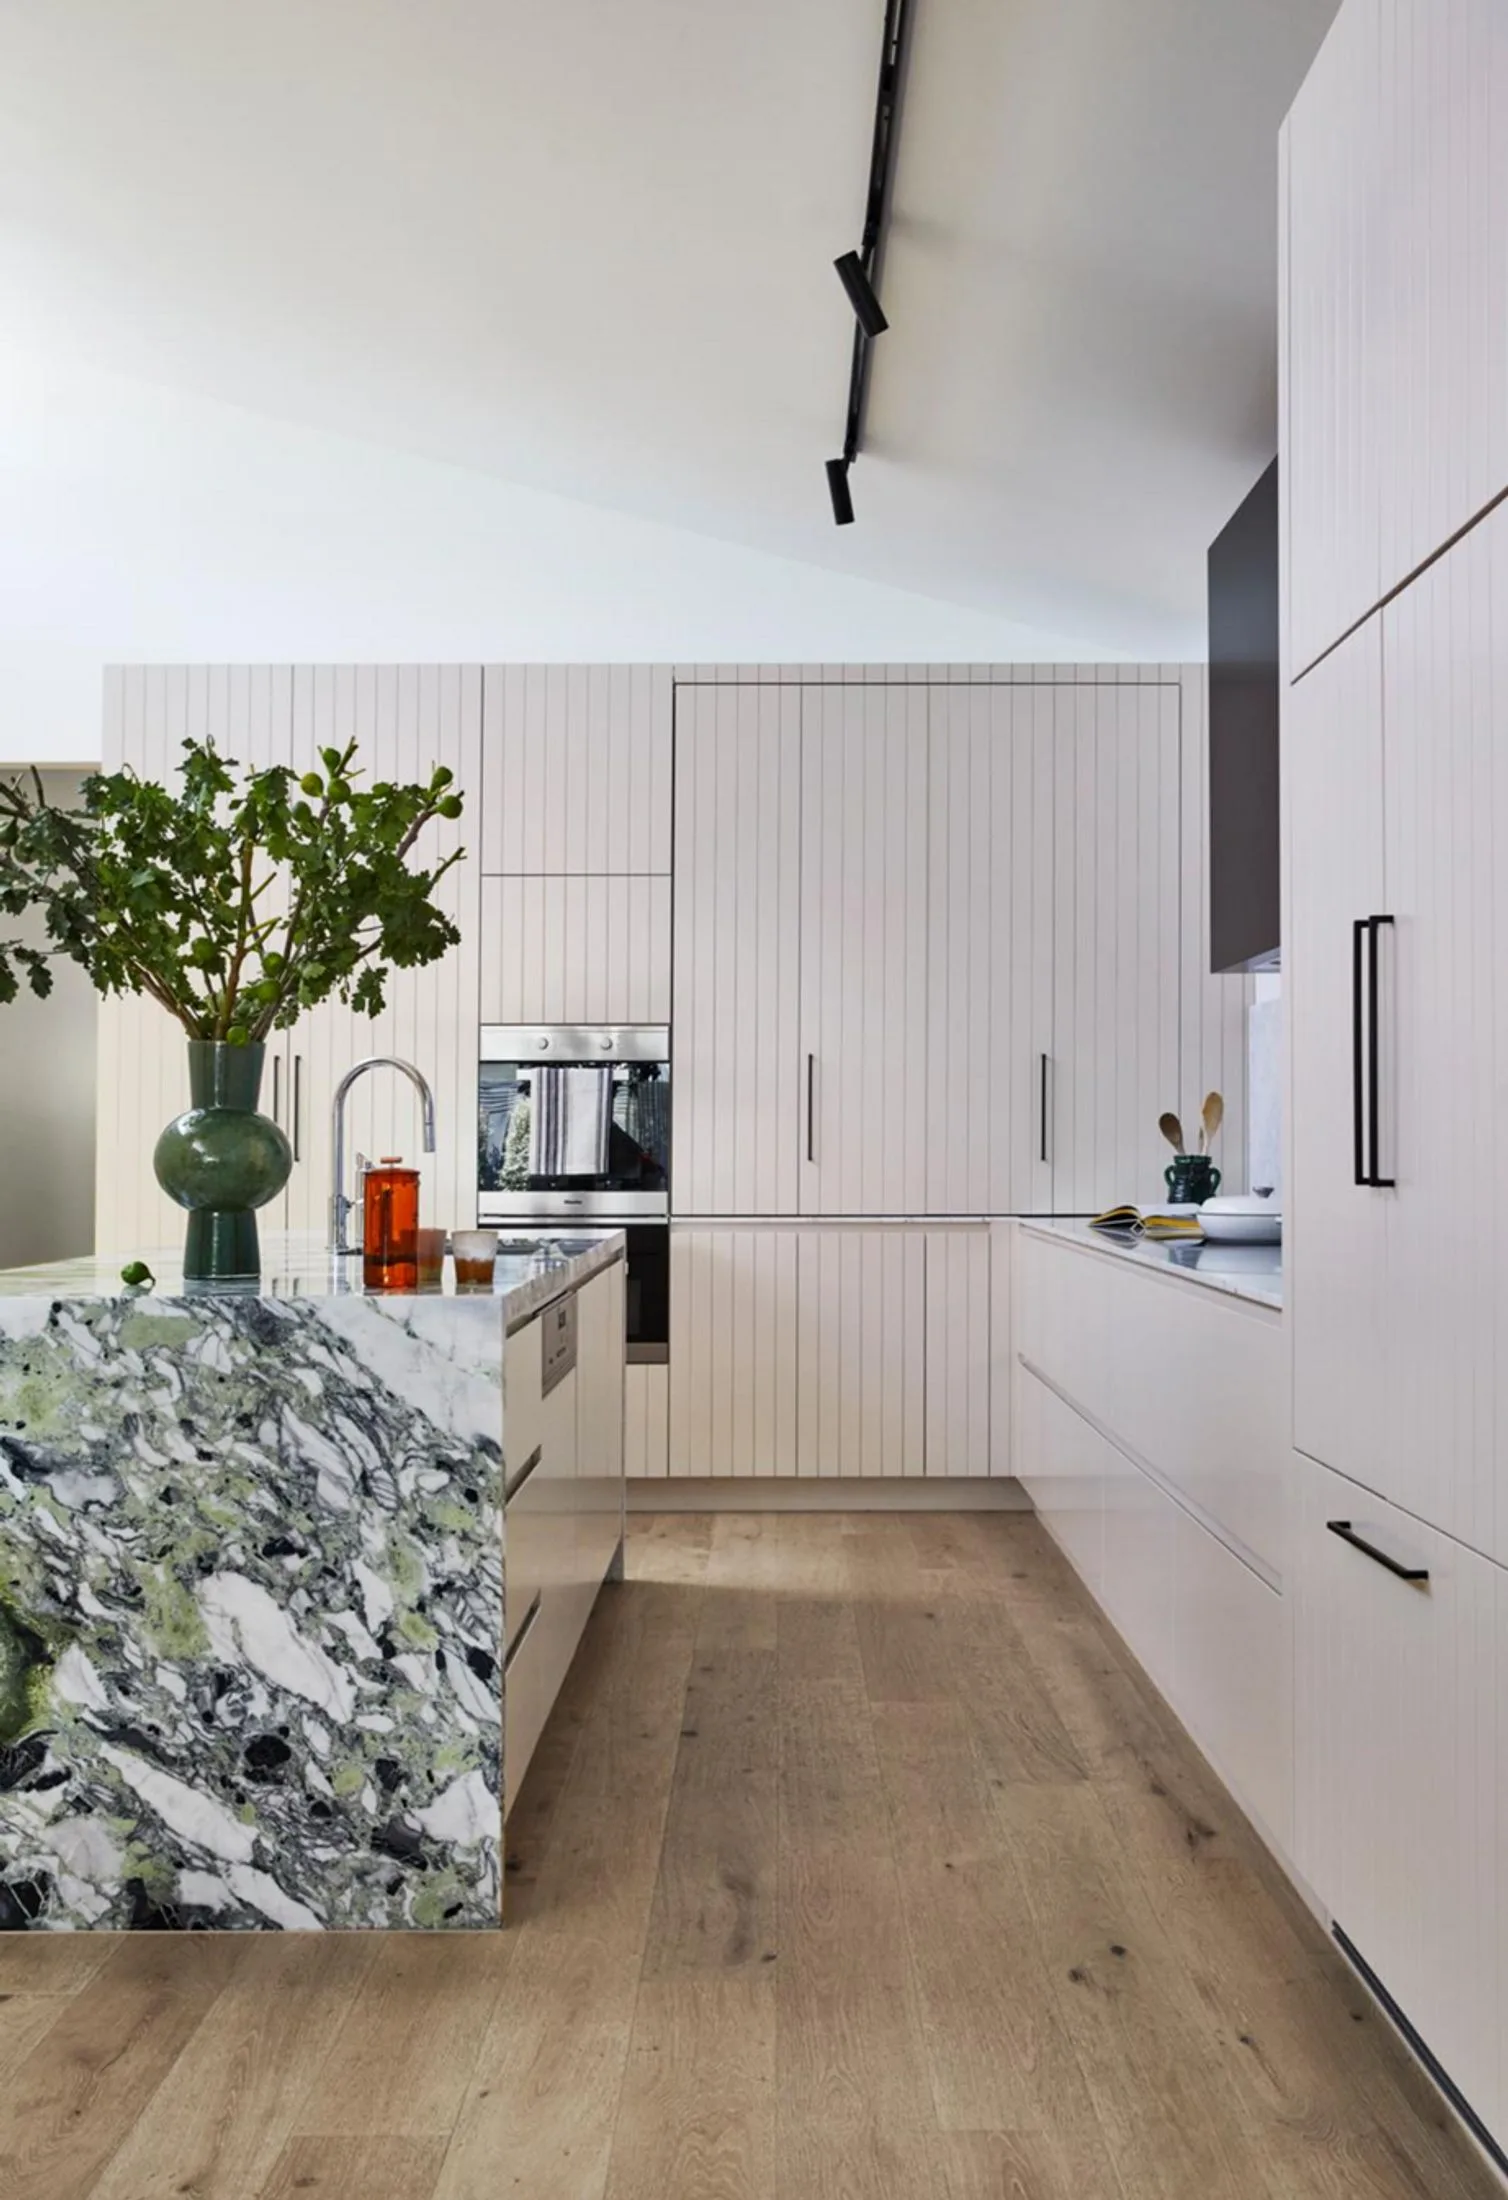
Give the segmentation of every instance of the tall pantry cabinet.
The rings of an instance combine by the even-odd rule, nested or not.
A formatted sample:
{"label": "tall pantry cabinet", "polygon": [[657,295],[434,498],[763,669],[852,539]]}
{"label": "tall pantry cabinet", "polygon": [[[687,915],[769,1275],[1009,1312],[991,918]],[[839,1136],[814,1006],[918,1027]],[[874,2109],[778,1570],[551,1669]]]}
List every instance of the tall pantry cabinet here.
{"label": "tall pantry cabinet", "polygon": [[[1162,1109],[1185,1106],[1180,981],[1188,858],[1183,839],[1180,689],[1176,682],[688,685],[678,692],[674,1023],[677,1103],[673,1198],[679,1216],[901,1217],[1091,1211],[1118,1198],[1151,1196],[1162,1161],[1155,1126]],[[1226,1152],[1240,1152],[1239,1096]]]}
{"label": "tall pantry cabinet", "polygon": [[[991,1360],[1010,1308],[985,1217],[1031,1212],[1088,1212],[1122,1197],[1152,1197],[1165,1157],[1154,1126],[1163,1108],[1192,1105],[1240,1054],[1244,987],[1204,978],[1203,884],[1201,719],[1184,724],[1189,682],[1108,672],[1078,679],[689,681],[677,688],[673,1036],[676,1092],[669,1467],[674,1475],[975,1476],[1010,1472],[1007,1397],[992,1397]],[[1230,1097],[1226,1156],[1238,1181],[1244,1121],[1239,1075]]]}
{"label": "tall pantry cabinet", "polygon": [[1500,1219],[1508,1184],[1508,907],[1501,857],[1508,820],[1508,325],[1508,16],[1489,0],[1346,0],[1285,128],[1282,459],[1287,535],[1287,673],[1283,731],[1291,1106],[1287,1237],[1295,1457],[1295,1860],[1346,1941],[1392,1997],[1491,2141],[1508,2146],[1508,1401],[1499,1371],[1508,1324]]}

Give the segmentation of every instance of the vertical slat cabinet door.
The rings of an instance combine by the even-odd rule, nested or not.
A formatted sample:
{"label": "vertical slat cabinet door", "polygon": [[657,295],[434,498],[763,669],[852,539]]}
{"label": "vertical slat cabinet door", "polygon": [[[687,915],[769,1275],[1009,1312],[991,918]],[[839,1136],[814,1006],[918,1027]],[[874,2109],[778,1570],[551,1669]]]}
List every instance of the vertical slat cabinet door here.
{"label": "vertical slat cabinet door", "polygon": [[1503,729],[1508,703],[1508,513],[1494,512],[1389,605],[1382,614],[1386,867],[1381,964],[1382,1173],[1398,1180],[1388,1202],[1387,1322],[1378,1372],[1385,1371],[1391,1444],[1377,1485],[1396,1501],[1502,1562],[1508,1562],[1508,1405],[1500,1366],[1508,1330],[1508,1293],[1500,1221],[1508,1188],[1502,1105],[1508,1096],[1508,899],[1502,880],[1508,833],[1508,770]]}
{"label": "vertical slat cabinet door", "polygon": [[484,668],[484,776],[479,774],[473,842],[486,873],[553,876],[669,874],[671,866],[672,679],[668,666],[495,665]]}
{"label": "vertical slat cabinet door", "polygon": [[1284,461],[1283,502],[1289,539],[1290,674],[1297,676],[1372,608],[1380,596],[1380,366],[1378,356],[1382,243],[1391,196],[1384,171],[1381,90],[1383,0],[1345,0],[1286,120],[1287,415],[1279,441]]}
{"label": "vertical slat cabinet door", "polygon": [[1181,1093],[1179,922],[1184,884],[1180,829],[1180,702],[1176,684],[1084,684],[1055,690],[1054,1032],[1049,1097],[1054,1209],[1089,1214],[1119,1201],[1156,1199],[1167,1154],[1156,1129],[1162,1110],[1197,1108],[1203,1094]]}
{"label": "vertical slat cabinet door", "polygon": [[929,1478],[985,1477],[996,1471],[992,1440],[992,1351],[993,1347],[991,1225],[981,1223],[925,1232],[925,1471]]}
{"label": "vertical slat cabinet door", "polygon": [[812,1226],[799,1232],[798,1458],[800,1474],[813,1478],[921,1477],[926,1471],[927,1295],[925,1230],[878,1227]]}
{"label": "vertical slat cabinet door", "polygon": [[484,875],[481,880],[481,1022],[502,1024],[668,1024],[671,1016],[670,878],[613,874],[570,877]]}
{"label": "vertical slat cabinet door", "polygon": [[1383,741],[1380,625],[1374,618],[1284,694],[1283,727],[1289,917],[1284,976],[1289,1008],[1291,1110],[1285,1228],[1288,1314],[1293,1336],[1294,1434],[1299,1449],[1374,1488],[1384,1483],[1390,1442],[1382,1355],[1386,1337],[1388,1194],[1361,1183],[1369,1156],[1358,1152],[1358,1094],[1369,1083],[1355,1044],[1369,983],[1365,956],[1356,972],[1357,922],[1384,912]]}
{"label": "vertical slat cabinet door", "polygon": [[801,1052],[801,690],[792,686],[707,685],[681,687],[676,700],[676,868],[674,910],[672,1193],[677,1215],[748,1216],[795,1214],[799,1209],[805,1084]]}
{"label": "vertical slat cabinet door", "polygon": [[669,1473],[678,1477],[791,1476],[797,1472],[797,1239],[791,1230],[758,1227],[703,1229],[672,1225]]}
{"label": "vertical slat cabinet door", "polygon": [[927,1212],[927,1046],[928,687],[831,685],[800,689],[802,770],[800,977],[803,1097],[801,1212],[855,1216]]}
{"label": "vertical slat cabinet door", "polygon": [[1051,1121],[1053,861],[1053,692],[1048,686],[936,685],[929,697],[928,1026],[926,1045],[926,1211],[931,1214],[1048,1211],[1052,1205]]}
{"label": "vertical slat cabinet door", "polygon": [[1382,186],[1373,340],[1379,364],[1379,412],[1375,448],[1380,474],[1381,595],[1396,587],[1508,488],[1508,12],[1495,0],[1381,0],[1380,135],[1378,173]]}
{"label": "vertical slat cabinet door", "polygon": [[[426,969],[392,972],[383,1011],[372,1019],[331,1000],[303,1017],[292,1034],[293,1128],[297,1154],[290,1208],[294,1228],[325,1231],[330,1197],[330,1110],[335,1088],[347,1068],[370,1055],[393,1055],[412,1062],[429,1081],[436,1099],[437,1152],[423,1154],[418,1098],[402,1073],[379,1069],[358,1082],[347,1107],[348,1193],[353,1155],[398,1154],[421,1169],[421,1221],[438,1226],[468,1226],[476,1216],[476,1144],[481,872],[469,856],[444,875],[434,898],[458,926],[462,942]],[[480,784],[480,673],[475,667],[297,667],[293,690],[294,766],[303,770],[322,747],[358,740],[357,765],[367,779],[426,780],[436,763],[448,764],[469,807],[459,821],[433,820],[414,853],[428,867],[472,843],[478,825],[474,791]]]}

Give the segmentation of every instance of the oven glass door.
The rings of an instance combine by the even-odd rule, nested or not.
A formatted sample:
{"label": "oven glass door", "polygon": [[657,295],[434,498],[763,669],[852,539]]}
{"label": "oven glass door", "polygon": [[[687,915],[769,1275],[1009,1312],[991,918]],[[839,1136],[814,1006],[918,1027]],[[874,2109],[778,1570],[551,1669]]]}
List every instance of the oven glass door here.
{"label": "oven glass door", "polygon": [[481,1195],[586,1192],[665,1197],[668,1190],[670,1115],[669,1062],[598,1061],[527,1062],[484,1060],[479,1071],[478,1187]]}

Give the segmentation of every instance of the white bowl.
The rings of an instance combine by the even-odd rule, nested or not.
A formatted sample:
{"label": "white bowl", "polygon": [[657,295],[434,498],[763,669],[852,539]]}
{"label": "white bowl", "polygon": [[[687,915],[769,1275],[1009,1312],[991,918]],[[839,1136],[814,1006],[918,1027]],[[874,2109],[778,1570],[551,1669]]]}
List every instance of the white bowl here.
{"label": "white bowl", "polygon": [[1220,1242],[1268,1243],[1281,1242],[1282,1214],[1271,1202],[1252,1195],[1231,1195],[1225,1198],[1216,1197],[1206,1202],[1199,1211],[1200,1226],[1207,1239]]}

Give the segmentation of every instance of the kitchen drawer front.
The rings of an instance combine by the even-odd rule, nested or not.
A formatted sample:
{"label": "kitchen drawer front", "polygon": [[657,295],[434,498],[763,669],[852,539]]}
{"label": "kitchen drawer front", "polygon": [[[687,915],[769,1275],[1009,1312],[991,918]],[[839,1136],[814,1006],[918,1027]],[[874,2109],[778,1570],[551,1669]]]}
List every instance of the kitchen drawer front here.
{"label": "kitchen drawer front", "polygon": [[1029,1369],[1019,1364],[1016,1370],[1016,1473],[1043,1521],[1091,1592],[1099,1599],[1103,1590],[1105,1485],[1116,1464],[1104,1439]]}
{"label": "kitchen drawer front", "polygon": [[532,1756],[565,1680],[595,1602],[599,1583],[575,1581],[547,1586],[541,1593],[533,1620],[520,1640],[521,1617],[512,1623],[514,1648],[505,1676],[504,1741],[505,1814],[512,1809]]}
{"label": "kitchen drawer front", "polygon": [[1174,1505],[1173,1686],[1167,1691],[1179,1716],[1223,1778],[1282,1855],[1292,1853],[1292,1603],[1255,1574],[1195,1519]]}
{"label": "kitchen drawer front", "polygon": [[1281,1586],[1287,1542],[1287,1369],[1281,1316],[1275,1311],[1199,1286],[1144,1273],[1109,1253],[1051,1241],[1024,1227],[1020,1229],[1015,1326],[1021,1356],[1177,1492],[1233,1549],[1247,1558],[1276,1586]]}
{"label": "kitchen drawer front", "polygon": [[[1501,1678],[1508,1633],[1508,1577],[1490,1562],[1328,1469],[1297,1460],[1295,1851],[1300,1870],[1478,2114],[1503,2138],[1508,2138],[1503,2075],[1503,1982],[1508,1970],[1508,1892],[1499,1765],[1507,1735]],[[1393,1563],[1427,1572],[1426,1581],[1406,1580],[1332,1531],[1338,1521]]]}
{"label": "kitchen drawer front", "polygon": [[542,1335],[538,1316],[506,1337],[504,1349],[503,1390],[503,1437],[505,1460],[505,1486],[515,1480],[523,1466],[542,1441]]}

